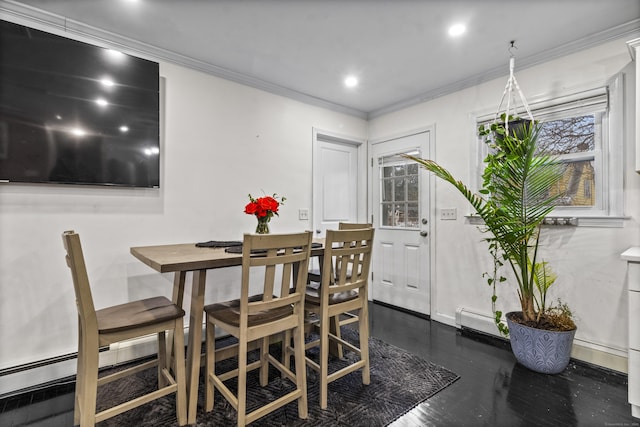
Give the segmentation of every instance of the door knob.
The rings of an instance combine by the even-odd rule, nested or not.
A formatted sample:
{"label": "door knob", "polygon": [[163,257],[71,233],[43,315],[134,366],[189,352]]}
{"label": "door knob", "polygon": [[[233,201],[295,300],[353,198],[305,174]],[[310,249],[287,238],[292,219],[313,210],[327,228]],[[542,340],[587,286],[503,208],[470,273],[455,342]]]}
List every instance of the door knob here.
{"label": "door knob", "polygon": [[421,231],[420,234],[420,236],[424,237],[428,236],[428,232],[426,231]]}
{"label": "door knob", "polygon": [[425,225],[429,222],[428,221],[426,218],[422,218],[421,222],[423,222],[421,223]]}

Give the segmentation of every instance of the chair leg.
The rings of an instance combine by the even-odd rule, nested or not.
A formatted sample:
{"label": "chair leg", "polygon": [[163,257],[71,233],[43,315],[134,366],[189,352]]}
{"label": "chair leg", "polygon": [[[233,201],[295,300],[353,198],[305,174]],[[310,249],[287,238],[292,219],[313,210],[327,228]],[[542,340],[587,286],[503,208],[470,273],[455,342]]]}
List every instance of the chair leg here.
{"label": "chair leg", "polygon": [[76,381],[74,401],[74,425],[80,425],[81,402],[80,399],[84,395],[83,388],[84,382],[85,358],[84,343],[82,335],[82,326],[79,321],[78,330],[78,347],[77,366]]}
{"label": "chair leg", "polygon": [[95,426],[97,390],[98,370],[99,355],[97,343],[93,344],[85,342],[83,345],[83,365],[82,370],[77,374],[82,378],[78,379],[81,384],[81,393],[78,398],[78,404],[80,409],[79,426],[84,427]]}
{"label": "chair leg", "polygon": [[328,332],[329,324],[328,326],[329,317],[323,316],[320,325],[320,370],[319,374],[320,380],[320,405],[321,409],[327,409],[328,382],[327,378],[328,374],[329,337]]}
{"label": "chair leg", "polygon": [[206,389],[205,410],[208,412],[212,410],[214,405],[214,396],[215,390],[211,376],[215,374],[215,325],[211,323],[207,318],[206,327],[206,350],[205,373],[206,371],[205,380]]}
{"label": "chair leg", "polygon": [[173,333],[173,342],[172,349],[169,354],[173,353],[175,364],[174,374],[178,387],[176,394],[176,398],[177,418],[179,426],[183,426],[187,424],[187,407],[186,384],[186,378],[184,333],[183,318],[176,319],[175,329]]}
{"label": "chair leg", "polygon": [[[301,396],[298,400],[298,410],[299,418],[304,419],[308,418],[308,406],[307,391],[306,370],[305,351],[304,338],[304,326],[300,326],[294,329],[294,347],[296,371],[296,378],[297,388],[302,391]],[[301,324],[305,324],[303,320]]]}
{"label": "chair leg", "polygon": [[[330,318],[329,317],[330,325],[330,332],[337,337],[341,339],[340,320],[340,316],[339,314]],[[339,358],[342,359],[344,355],[343,347],[341,343],[331,340],[329,342],[331,354],[335,355]]]}
{"label": "chair leg", "polygon": [[241,335],[239,339],[238,358],[238,376],[237,381],[238,385],[237,404],[237,423],[238,427],[244,427],[246,424],[246,390],[247,368],[247,345],[246,338]]}
{"label": "chair leg", "polygon": [[367,385],[370,384],[370,372],[369,349],[368,343],[369,335],[368,304],[366,299],[361,303],[363,304],[359,314],[359,328],[360,342],[361,360],[365,361],[362,371],[362,376],[363,384]]}
{"label": "chair leg", "polygon": [[[290,349],[292,337],[291,330],[286,330],[288,331],[283,332],[282,345],[282,360],[281,362],[287,369],[291,369],[291,354]],[[282,375],[283,379],[286,376]]]}
{"label": "chair leg", "polygon": [[261,366],[260,369],[260,385],[263,387],[267,386],[268,382],[269,366],[269,362],[268,358],[269,352],[269,337],[264,337],[262,340],[260,351]]}
{"label": "chair leg", "polygon": [[164,375],[163,376],[163,371],[167,366],[167,355],[166,336],[164,331],[162,332],[158,332],[157,336],[158,354],[157,378],[158,382],[158,389],[165,387],[168,383]]}

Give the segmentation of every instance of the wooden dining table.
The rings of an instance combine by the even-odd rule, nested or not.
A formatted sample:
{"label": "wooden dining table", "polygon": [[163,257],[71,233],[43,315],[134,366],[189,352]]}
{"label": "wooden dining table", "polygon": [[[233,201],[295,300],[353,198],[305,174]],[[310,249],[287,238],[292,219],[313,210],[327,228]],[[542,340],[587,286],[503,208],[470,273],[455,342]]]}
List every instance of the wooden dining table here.
{"label": "wooden dining table", "polygon": [[[187,374],[188,423],[193,425],[196,421],[199,377],[201,360],[203,313],[207,270],[237,266],[242,265],[242,253],[230,253],[223,247],[200,247],[193,243],[130,247],[130,253],[139,260],[160,273],[174,273],[172,301],[177,305],[184,308],[184,296],[186,273],[192,272],[192,282],[187,349]],[[311,256],[322,257],[324,239],[314,239],[315,244],[311,251]]]}

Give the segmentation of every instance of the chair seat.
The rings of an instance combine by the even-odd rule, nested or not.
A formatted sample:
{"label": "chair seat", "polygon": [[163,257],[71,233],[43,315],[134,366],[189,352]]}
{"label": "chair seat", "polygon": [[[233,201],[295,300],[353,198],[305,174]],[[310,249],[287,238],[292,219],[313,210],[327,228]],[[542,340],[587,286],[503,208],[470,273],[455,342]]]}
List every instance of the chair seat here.
{"label": "chair seat", "polygon": [[[351,291],[341,292],[329,295],[329,303],[330,305],[342,303],[359,298],[358,297],[358,291],[354,290],[349,290]],[[309,286],[306,287],[305,303],[319,306],[321,299],[320,293],[322,289]]]}
{"label": "chair seat", "polygon": [[121,332],[176,319],[184,316],[185,312],[165,297],[160,296],[131,302],[110,307],[96,311],[97,320],[99,333],[108,333]]}
{"label": "chair seat", "polygon": [[[211,315],[223,322],[235,326],[239,326],[240,312],[240,299],[225,302],[212,304],[204,306],[204,311],[209,315]],[[248,316],[248,324],[249,327],[258,325],[281,319],[293,314],[293,307],[287,306],[274,309],[264,310]],[[262,301],[262,294],[249,297],[249,302]]]}

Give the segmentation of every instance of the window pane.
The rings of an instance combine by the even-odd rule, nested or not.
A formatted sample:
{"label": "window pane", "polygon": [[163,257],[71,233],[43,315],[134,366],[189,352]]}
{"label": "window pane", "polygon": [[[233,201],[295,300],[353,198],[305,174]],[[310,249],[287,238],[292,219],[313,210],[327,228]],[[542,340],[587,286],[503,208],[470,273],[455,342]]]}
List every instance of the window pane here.
{"label": "window pane", "polygon": [[411,228],[419,228],[419,208],[417,203],[407,203],[407,216],[406,227]]}
{"label": "window pane", "polygon": [[595,140],[594,136],[595,126],[595,118],[593,114],[589,115],[566,118],[542,123],[540,133],[538,137],[538,144],[540,148],[550,154],[559,155],[564,154],[588,152],[595,150]]}
{"label": "window pane", "polygon": [[405,169],[406,171],[405,165],[399,165],[394,167],[394,172],[395,176],[404,176],[405,174]]}
{"label": "window pane", "polygon": [[404,201],[405,199],[405,178],[395,178],[394,182],[395,190],[395,201]]}
{"label": "window pane", "polygon": [[382,201],[385,202],[392,202],[393,200],[393,180],[391,179],[384,179],[382,182]]}
{"label": "window pane", "polygon": [[381,222],[383,226],[391,226],[393,221],[392,222],[393,216],[393,206],[390,204],[385,203],[381,204]]}
{"label": "window pane", "polygon": [[410,175],[407,179],[407,201],[415,201],[419,200],[419,194],[418,175]]}
{"label": "window pane", "polygon": [[586,161],[566,162],[566,169],[563,177],[557,185],[555,190],[555,194],[565,194],[559,200],[557,206],[584,206],[591,207],[595,205],[595,193],[593,190],[595,187],[594,160],[588,160]]}
{"label": "window pane", "polygon": [[385,177],[385,178],[393,176],[393,170],[394,168],[390,166],[384,166],[383,169],[383,177]]}
{"label": "window pane", "polygon": [[382,209],[381,215],[382,217],[382,225],[392,227],[403,227],[405,218],[404,205],[400,204],[395,204],[383,203],[381,207]]}

